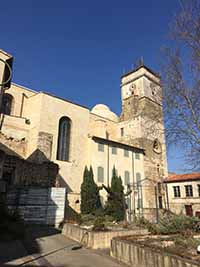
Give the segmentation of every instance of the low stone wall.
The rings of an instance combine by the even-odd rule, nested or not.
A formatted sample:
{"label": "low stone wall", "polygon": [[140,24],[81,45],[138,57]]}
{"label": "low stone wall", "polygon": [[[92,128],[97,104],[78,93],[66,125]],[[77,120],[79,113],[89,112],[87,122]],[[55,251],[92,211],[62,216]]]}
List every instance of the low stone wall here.
{"label": "low stone wall", "polygon": [[111,256],[122,262],[130,265],[134,267],[197,267],[200,265],[199,264],[190,260],[181,257],[166,253],[154,251],[154,250],[148,247],[143,247],[136,243],[131,243],[127,241],[124,240],[120,240],[120,238],[114,238],[111,242]]}
{"label": "low stone wall", "polygon": [[89,248],[98,249],[110,248],[111,243],[111,239],[118,236],[137,235],[141,235],[146,234],[149,232],[146,230],[137,228],[133,230],[126,230],[128,229],[120,230],[116,230],[100,232],[96,232],[89,230],[84,229],[79,226],[67,223],[66,223],[63,228],[63,229],[62,233],[66,236],[72,239],[81,243]]}

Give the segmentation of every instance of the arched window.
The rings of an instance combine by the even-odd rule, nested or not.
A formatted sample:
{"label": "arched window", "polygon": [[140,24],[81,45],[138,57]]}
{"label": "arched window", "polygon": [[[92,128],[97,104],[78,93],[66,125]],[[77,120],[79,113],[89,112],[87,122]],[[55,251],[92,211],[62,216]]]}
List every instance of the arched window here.
{"label": "arched window", "polygon": [[67,117],[62,117],[59,122],[58,142],[57,149],[57,160],[65,161],[69,161],[69,156],[70,140],[71,122],[71,120]]}
{"label": "arched window", "polygon": [[3,97],[2,102],[1,113],[8,115],[12,115],[11,114],[13,103],[13,96],[9,94],[4,94]]}

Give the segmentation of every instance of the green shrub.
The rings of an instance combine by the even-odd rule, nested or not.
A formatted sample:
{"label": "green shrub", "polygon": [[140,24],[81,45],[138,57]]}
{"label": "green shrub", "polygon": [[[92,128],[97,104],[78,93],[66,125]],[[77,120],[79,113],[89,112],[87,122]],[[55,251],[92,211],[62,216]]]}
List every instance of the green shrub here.
{"label": "green shrub", "polygon": [[81,223],[84,225],[89,225],[87,226],[92,225],[94,224],[95,216],[92,214],[81,214]]}
{"label": "green shrub", "polygon": [[188,249],[191,248],[196,249],[199,244],[200,246],[200,240],[198,239],[196,239],[192,237],[186,238],[183,236],[179,236],[175,238],[174,241],[175,246],[180,246],[186,248],[184,249]]}
{"label": "green shrub", "polygon": [[194,217],[190,217],[183,215],[173,215],[169,216],[163,216],[160,220],[159,224],[158,225],[158,231],[164,234],[166,234],[171,233],[171,234],[183,232],[187,230],[194,230],[195,228],[195,226],[199,220],[198,218]]}
{"label": "green shrub", "polygon": [[94,222],[93,230],[96,231],[105,231],[106,229],[105,222],[105,218],[103,217],[97,217]]}
{"label": "green shrub", "polygon": [[198,231],[196,230],[200,228],[195,227],[199,224],[199,219],[195,217],[189,217],[184,215],[180,215],[168,214],[168,215],[161,216],[158,224],[150,223],[150,222],[143,218],[137,219],[137,225],[143,226],[147,228],[152,234],[171,234],[182,233],[186,233],[186,231]]}
{"label": "green shrub", "polygon": [[105,221],[108,222],[114,222],[115,220],[115,218],[114,217],[109,215],[105,215]]}

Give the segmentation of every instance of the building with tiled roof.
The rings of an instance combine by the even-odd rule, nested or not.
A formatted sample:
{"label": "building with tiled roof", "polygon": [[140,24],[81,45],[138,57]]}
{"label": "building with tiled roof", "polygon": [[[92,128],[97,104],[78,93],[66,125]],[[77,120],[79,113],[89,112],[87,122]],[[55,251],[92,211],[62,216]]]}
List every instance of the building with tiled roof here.
{"label": "building with tiled roof", "polygon": [[185,174],[173,174],[168,176],[165,180],[165,182],[167,186],[167,193],[169,205],[170,210],[178,214],[181,213],[185,214],[189,216],[196,216],[200,217],[200,173],[189,173]]}

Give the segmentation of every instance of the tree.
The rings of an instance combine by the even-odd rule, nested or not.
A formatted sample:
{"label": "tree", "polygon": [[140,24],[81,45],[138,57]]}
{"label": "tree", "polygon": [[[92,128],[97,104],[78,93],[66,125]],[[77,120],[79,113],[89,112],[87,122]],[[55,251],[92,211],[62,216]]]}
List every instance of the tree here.
{"label": "tree", "polygon": [[94,213],[99,209],[101,209],[101,203],[99,193],[99,189],[95,182],[94,181],[94,177],[92,168],[91,166],[89,171],[87,167],[85,167],[83,178],[83,182],[81,185],[81,213],[83,214],[87,214]]}
{"label": "tree", "polygon": [[165,118],[167,140],[169,144],[175,144],[184,147],[186,163],[191,169],[200,170],[200,0],[192,0],[188,1],[184,1],[180,1],[181,7],[180,13],[176,15],[172,24],[171,34],[172,38],[172,48],[168,47],[164,49],[164,61],[162,70],[163,86],[163,103]]}
{"label": "tree", "polygon": [[126,207],[125,203],[125,199],[123,190],[124,190],[122,183],[121,177],[119,177],[117,176],[115,166],[113,169],[111,184],[111,185],[110,189],[108,186],[108,188],[104,186],[103,187],[107,192],[108,193],[108,197],[105,209],[106,214],[111,216],[113,217],[118,221],[124,220],[125,216]]}

